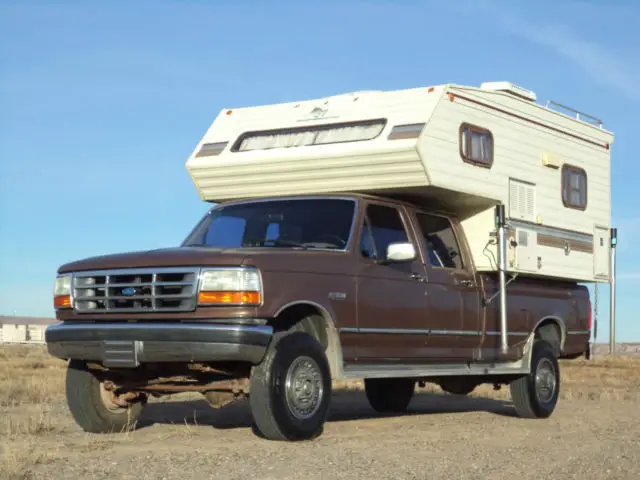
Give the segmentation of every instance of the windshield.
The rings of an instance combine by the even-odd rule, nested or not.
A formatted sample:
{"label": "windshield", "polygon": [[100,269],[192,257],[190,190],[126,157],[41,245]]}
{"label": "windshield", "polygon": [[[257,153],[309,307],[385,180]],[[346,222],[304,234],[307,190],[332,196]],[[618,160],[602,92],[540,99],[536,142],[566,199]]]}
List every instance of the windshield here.
{"label": "windshield", "polygon": [[263,201],[218,207],[208,213],[184,242],[182,246],[205,246],[222,248],[263,247],[345,249],[349,238],[355,211],[355,200],[327,198],[325,199],[295,199]]}

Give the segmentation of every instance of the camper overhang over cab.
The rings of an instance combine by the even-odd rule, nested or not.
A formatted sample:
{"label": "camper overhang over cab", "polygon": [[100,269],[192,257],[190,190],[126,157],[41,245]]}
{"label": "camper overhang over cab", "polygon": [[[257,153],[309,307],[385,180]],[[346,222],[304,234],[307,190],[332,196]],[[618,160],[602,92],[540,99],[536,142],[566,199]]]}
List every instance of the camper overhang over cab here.
{"label": "camper overhang over cab", "polygon": [[610,264],[610,157],[613,135],[595,118],[557,104],[538,105],[535,93],[507,82],[488,82],[476,87],[449,84],[392,91],[363,91],[303,101],[222,110],[185,163],[202,200],[215,202],[262,197],[348,192],[375,194],[411,200],[434,210],[445,211],[461,219],[477,271],[497,271],[494,206],[504,204],[508,225],[508,271],[515,274],[589,282],[609,282]]}

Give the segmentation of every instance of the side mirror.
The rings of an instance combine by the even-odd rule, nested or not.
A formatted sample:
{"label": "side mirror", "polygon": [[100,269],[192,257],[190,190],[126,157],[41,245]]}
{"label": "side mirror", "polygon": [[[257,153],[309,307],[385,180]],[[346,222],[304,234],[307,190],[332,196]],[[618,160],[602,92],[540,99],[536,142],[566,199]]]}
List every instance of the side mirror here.
{"label": "side mirror", "polygon": [[388,262],[401,262],[413,260],[416,256],[416,252],[413,244],[409,243],[392,243],[388,245],[386,256]]}

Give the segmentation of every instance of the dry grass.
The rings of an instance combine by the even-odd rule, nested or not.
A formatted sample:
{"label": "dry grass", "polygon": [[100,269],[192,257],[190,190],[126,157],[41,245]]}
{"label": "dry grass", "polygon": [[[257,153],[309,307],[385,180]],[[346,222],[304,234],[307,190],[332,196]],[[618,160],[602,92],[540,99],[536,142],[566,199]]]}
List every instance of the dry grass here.
{"label": "dry grass", "polygon": [[[50,357],[42,345],[0,345],[0,451],[0,479],[31,478],[33,467],[56,458],[57,452],[38,448],[41,439],[63,434],[69,426],[69,419],[64,414],[64,384],[65,362]],[[588,361],[583,359],[561,362],[562,383],[560,396],[565,399],[640,401],[640,358],[624,357],[611,358],[602,356]],[[103,450],[127,440],[126,436],[117,438],[86,436],[79,451]],[[508,389],[495,391],[489,386],[480,386],[472,395],[504,399],[509,397]],[[359,380],[335,383],[335,390],[362,390],[362,384]],[[428,384],[422,391],[431,392],[440,392],[437,386]],[[192,426],[186,424],[183,434],[189,436]]]}
{"label": "dry grass", "polygon": [[48,355],[44,346],[38,345],[0,345],[0,407],[12,407],[24,404],[47,404],[63,398],[64,393],[63,388],[65,362]]}
{"label": "dry grass", "polygon": [[0,468],[0,477],[6,480],[12,480],[25,479],[34,477],[33,468],[50,460],[53,456],[51,452],[40,448],[36,442],[3,442],[1,447]]}

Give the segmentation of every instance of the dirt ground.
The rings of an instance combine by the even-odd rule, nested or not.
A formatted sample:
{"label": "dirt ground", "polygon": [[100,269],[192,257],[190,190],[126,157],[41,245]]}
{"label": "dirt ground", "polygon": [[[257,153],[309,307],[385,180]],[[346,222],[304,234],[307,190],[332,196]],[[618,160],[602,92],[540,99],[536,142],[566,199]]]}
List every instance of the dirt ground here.
{"label": "dirt ground", "polygon": [[512,479],[578,478],[583,479],[640,479],[640,359],[625,358],[562,362],[561,402],[553,416],[546,420],[524,420],[514,417],[507,388],[497,392],[483,386],[469,397],[446,396],[436,388],[419,389],[407,415],[385,416],[374,413],[357,385],[337,385],[330,418],[321,437],[313,442],[294,443],[271,442],[258,438],[251,429],[251,415],[247,403],[238,402],[215,411],[196,394],[187,394],[149,402],[136,431],[113,435],[92,435],[81,432],[65,409],[63,384],[64,364],[48,357],[40,346],[1,346],[0,351],[0,478],[85,479],[209,479],[358,479]]}

